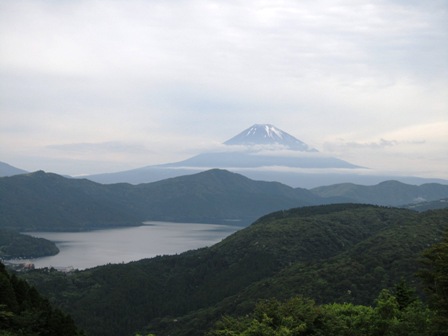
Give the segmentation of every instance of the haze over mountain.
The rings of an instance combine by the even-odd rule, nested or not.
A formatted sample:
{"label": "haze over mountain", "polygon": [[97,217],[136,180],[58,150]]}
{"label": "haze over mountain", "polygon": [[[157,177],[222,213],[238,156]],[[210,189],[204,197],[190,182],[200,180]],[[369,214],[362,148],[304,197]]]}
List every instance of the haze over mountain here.
{"label": "haze over mountain", "polygon": [[387,181],[371,186],[366,186],[349,183],[324,186],[309,190],[316,195],[325,198],[342,198],[349,202],[390,206],[401,206],[407,204],[417,204],[435,201],[439,201],[446,197],[448,190],[448,186],[434,183],[423,184],[419,186],[406,184],[396,181]]}
{"label": "haze over mountain", "polygon": [[363,184],[375,184],[387,180],[399,180],[406,183],[417,184],[430,182],[441,183],[448,183],[448,182],[440,179],[431,179],[375,174],[367,168],[361,167],[343,160],[323,154],[316,149],[282,130],[270,124],[255,124],[226,141],[215,151],[202,153],[182,161],[151,166],[113,173],[83,176],[98,183],[112,183],[125,182],[135,184],[157,181],[162,179],[190,174],[214,168],[226,169],[243,175],[253,179],[268,181],[277,181],[295,187],[310,188],[338,183],[349,182]]}
{"label": "haze over mountain", "polygon": [[15,167],[8,164],[4,162],[0,162],[0,177],[17,175],[27,173],[27,171]]}

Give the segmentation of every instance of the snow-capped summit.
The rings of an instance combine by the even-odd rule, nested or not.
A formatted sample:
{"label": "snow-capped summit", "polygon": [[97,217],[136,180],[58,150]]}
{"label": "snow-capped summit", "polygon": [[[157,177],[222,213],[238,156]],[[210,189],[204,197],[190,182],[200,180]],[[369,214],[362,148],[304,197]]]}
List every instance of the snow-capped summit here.
{"label": "snow-capped summit", "polygon": [[243,145],[248,146],[257,145],[281,145],[288,149],[292,150],[308,152],[317,152],[317,150],[309,146],[305,143],[297,139],[291,135],[270,124],[255,124],[234,137],[223,143],[226,145]]}

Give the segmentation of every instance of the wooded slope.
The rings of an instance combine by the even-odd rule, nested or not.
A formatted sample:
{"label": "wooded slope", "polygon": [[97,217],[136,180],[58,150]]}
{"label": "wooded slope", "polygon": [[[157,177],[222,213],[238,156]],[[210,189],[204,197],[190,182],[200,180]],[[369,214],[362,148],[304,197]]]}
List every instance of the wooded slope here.
{"label": "wooded slope", "polygon": [[253,181],[240,175],[221,170],[211,170],[206,172],[136,186],[128,184],[103,185],[83,179],[70,179],[54,174],[41,172],[0,178],[0,227],[21,230],[75,231],[106,227],[137,225],[146,220],[209,223],[226,223],[230,220],[246,226],[261,216],[273,211],[294,207],[321,203],[320,198],[303,189],[296,189],[274,182]]}
{"label": "wooded slope", "polygon": [[349,302],[360,304],[371,304],[381,289],[391,287],[403,279],[415,286],[419,285],[415,277],[419,256],[424,249],[441,239],[448,226],[448,209],[419,213],[409,210],[364,205],[342,204],[301,208],[277,212],[261,218],[250,226],[230,236],[214,246],[171,256],[162,256],[122,265],[108,265],[68,275],[57,273],[48,274],[37,271],[28,274],[30,280],[65,311],[69,312],[80,326],[94,335],[125,335],[149,325],[148,330],[161,335],[199,335],[224,313],[241,314],[251,311],[258,300],[264,298],[286,299],[296,295],[303,295],[316,299],[318,303]]}

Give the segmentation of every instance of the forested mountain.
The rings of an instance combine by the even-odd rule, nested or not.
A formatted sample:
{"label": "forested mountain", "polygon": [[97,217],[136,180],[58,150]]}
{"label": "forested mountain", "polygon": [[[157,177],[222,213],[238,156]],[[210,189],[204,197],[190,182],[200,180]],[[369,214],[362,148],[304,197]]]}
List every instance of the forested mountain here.
{"label": "forested mountain", "polygon": [[386,182],[375,186],[339,185],[309,190],[291,187],[275,182],[253,181],[241,175],[223,170],[213,169],[206,172],[137,185],[123,184],[103,185],[84,179],[72,179],[41,171],[33,173],[0,178],[0,228],[28,231],[35,230],[64,231],[133,225],[137,225],[146,220],[156,220],[182,222],[215,223],[238,223],[246,226],[261,216],[273,211],[302,206],[348,202],[387,205],[401,205],[424,200],[437,200],[448,196],[448,186],[436,184],[428,184],[420,186],[407,185],[394,181]]}
{"label": "forested mountain", "polygon": [[201,335],[225,314],[243,315],[249,313],[259,299],[288,299],[299,294],[313,298],[319,303],[345,302],[371,305],[383,288],[390,288],[402,280],[419,289],[415,274],[420,266],[418,260],[423,250],[441,239],[448,228],[448,209],[418,213],[410,210],[351,204],[340,204],[279,211],[263,217],[250,226],[237,232],[214,246],[171,256],[162,256],[126,264],[102,266],[68,275],[56,272],[33,271],[27,274],[28,279],[63,310],[71,314],[78,324],[93,335],[127,335],[143,328],[158,335]]}
{"label": "forested mountain", "polygon": [[39,171],[34,173],[0,178],[0,227],[24,231],[43,230],[55,231],[62,230],[83,230],[95,227],[108,226],[137,225],[141,219],[128,210],[121,194],[126,194],[126,185],[122,187],[121,192],[113,192],[112,187],[108,187],[85,180],[68,179],[59,175]]}
{"label": "forested mountain", "polygon": [[27,235],[21,234],[15,231],[0,229],[0,259],[25,258],[35,258],[57,254],[59,250],[54,242],[41,238],[32,237]]}
{"label": "forested mountain", "polygon": [[53,308],[47,300],[40,296],[36,289],[30,286],[23,280],[17,278],[17,276],[8,274],[3,264],[0,262],[0,335],[5,336],[62,336],[71,336],[84,335],[81,331],[77,329],[72,319],[58,309]]}
{"label": "forested mountain", "polygon": [[371,186],[365,186],[348,183],[320,187],[309,190],[320,197],[337,197],[342,198],[349,202],[394,206],[401,206],[406,204],[440,200],[447,197],[448,189],[448,185],[436,184],[437,183],[423,184],[419,186],[406,184],[396,181],[387,181]]}
{"label": "forested mountain", "polygon": [[205,172],[136,186],[128,184],[103,185],[83,179],[71,179],[41,171],[29,174],[0,178],[0,227],[21,230],[83,230],[102,227],[137,225],[146,220],[154,220],[207,223],[224,223],[229,220],[246,225],[263,215],[276,210],[325,202],[305,189],[295,189],[279,183],[254,181],[237,174],[221,170],[211,170]]}

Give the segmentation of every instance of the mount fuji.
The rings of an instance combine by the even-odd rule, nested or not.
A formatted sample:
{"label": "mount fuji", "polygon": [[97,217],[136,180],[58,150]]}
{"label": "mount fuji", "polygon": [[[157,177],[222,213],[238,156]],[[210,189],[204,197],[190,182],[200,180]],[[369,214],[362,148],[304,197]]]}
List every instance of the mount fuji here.
{"label": "mount fuji", "polygon": [[[352,176],[358,170],[363,168],[343,160],[325,155],[314,148],[282,130],[270,124],[255,124],[226,141],[222,145],[217,151],[202,153],[182,161],[158,165],[148,166],[122,172],[83,176],[98,183],[110,183],[125,182],[134,184],[152,182],[168,178],[195,173],[214,168],[226,169],[246,176],[253,179],[281,182],[292,186],[313,187],[345,181],[361,182],[359,180],[347,179],[347,176]],[[349,172],[342,177],[340,170]]]}
{"label": "mount fuji", "polygon": [[216,152],[203,153],[183,161],[161,165],[163,167],[206,168],[223,168],[227,169],[244,168],[261,168],[266,169],[270,167],[305,168],[361,168],[357,166],[342,160],[324,155],[300,140],[270,124],[255,124],[232,138],[224,142],[220,151]]}
{"label": "mount fuji", "polygon": [[308,145],[289,134],[281,130],[270,124],[256,124],[223,143],[226,145],[240,145],[244,146],[269,145],[281,145],[288,149],[306,152],[317,152],[317,150],[308,146]]}

